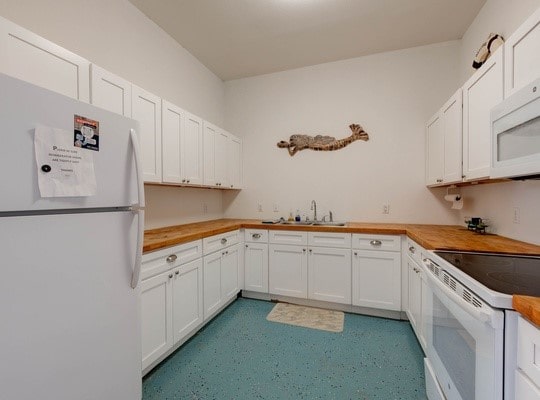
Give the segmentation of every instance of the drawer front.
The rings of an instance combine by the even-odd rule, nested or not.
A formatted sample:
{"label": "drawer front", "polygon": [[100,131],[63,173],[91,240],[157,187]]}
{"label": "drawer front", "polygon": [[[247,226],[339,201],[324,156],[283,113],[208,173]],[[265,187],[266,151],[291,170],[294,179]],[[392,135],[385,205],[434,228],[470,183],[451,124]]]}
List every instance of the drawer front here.
{"label": "drawer front", "polygon": [[411,239],[407,237],[406,250],[407,253],[416,263],[421,264],[422,259],[422,255],[425,251],[426,250],[417,243]]}
{"label": "drawer front", "polygon": [[227,232],[209,237],[203,239],[203,255],[206,255],[222,249],[240,242],[240,233],[239,229],[234,231]]}
{"label": "drawer front", "polygon": [[331,247],[338,248],[351,248],[351,234],[346,233],[318,232],[308,232],[308,245],[313,246]]}
{"label": "drawer front", "polygon": [[194,260],[202,256],[202,240],[197,240],[157,251],[149,253],[143,255],[141,269],[141,279],[143,280],[173,268],[184,264]]}
{"label": "drawer front", "polygon": [[356,234],[352,234],[352,247],[355,249],[374,250],[397,251],[401,251],[401,237],[398,235]]}
{"label": "drawer front", "polygon": [[244,234],[244,238],[245,242],[256,243],[267,243],[268,241],[268,230],[252,229],[245,229]]}
{"label": "drawer front", "polygon": [[524,373],[536,386],[540,386],[540,330],[535,326],[520,316],[518,322],[518,348],[517,365]]}
{"label": "drawer front", "polygon": [[307,245],[308,241],[308,237],[307,232],[291,231],[285,231],[273,230],[269,232],[269,239],[270,243],[277,244],[303,245]]}

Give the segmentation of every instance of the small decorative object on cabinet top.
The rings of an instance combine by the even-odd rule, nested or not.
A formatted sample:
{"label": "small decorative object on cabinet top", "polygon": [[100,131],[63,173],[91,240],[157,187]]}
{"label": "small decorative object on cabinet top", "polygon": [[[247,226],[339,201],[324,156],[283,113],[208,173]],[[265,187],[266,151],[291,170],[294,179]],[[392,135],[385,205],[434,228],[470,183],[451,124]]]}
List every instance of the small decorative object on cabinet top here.
{"label": "small decorative object on cabinet top", "polygon": [[482,44],[475,57],[472,65],[474,69],[479,69],[486,61],[490,56],[493,53],[502,45],[504,44],[504,40],[501,36],[497,34],[491,33],[486,41]]}
{"label": "small decorative object on cabinet top", "polygon": [[338,150],[357,140],[369,141],[369,136],[359,124],[352,124],[348,126],[352,132],[351,136],[341,139],[336,140],[335,137],[318,135],[314,137],[312,136],[299,134],[290,136],[289,141],[281,141],[276,144],[280,148],[287,148],[289,152],[290,156],[294,156],[297,152],[305,149],[309,149],[317,151],[329,151]]}

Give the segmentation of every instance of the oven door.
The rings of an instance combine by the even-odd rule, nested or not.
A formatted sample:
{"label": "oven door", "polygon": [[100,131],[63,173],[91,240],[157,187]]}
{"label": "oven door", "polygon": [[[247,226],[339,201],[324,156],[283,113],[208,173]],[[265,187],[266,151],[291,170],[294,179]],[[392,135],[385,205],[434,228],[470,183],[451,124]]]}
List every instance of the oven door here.
{"label": "oven door", "polygon": [[432,365],[441,388],[448,400],[503,400],[503,336],[504,312],[490,307],[445,271],[429,260],[425,260],[424,265],[429,291],[427,295],[425,330],[426,328],[427,356]]}

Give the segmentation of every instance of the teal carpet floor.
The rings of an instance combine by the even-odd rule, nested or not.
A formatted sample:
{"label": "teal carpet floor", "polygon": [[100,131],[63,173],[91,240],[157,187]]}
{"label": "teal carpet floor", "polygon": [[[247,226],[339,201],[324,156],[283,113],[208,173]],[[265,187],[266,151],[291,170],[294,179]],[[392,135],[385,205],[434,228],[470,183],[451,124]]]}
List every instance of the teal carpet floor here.
{"label": "teal carpet floor", "polygon": [[143,382],[143,400],[172,399],[195,400],[308,399],[413,400],[426,398],[423,368],[423,353],[408,322],[390,320],[351,314],[345,314],[345,324],[343,333],[332,333],[266,321],[266,317],[273,307],[274,303],[245,299],[238,299],[189,341],[146,376]]}

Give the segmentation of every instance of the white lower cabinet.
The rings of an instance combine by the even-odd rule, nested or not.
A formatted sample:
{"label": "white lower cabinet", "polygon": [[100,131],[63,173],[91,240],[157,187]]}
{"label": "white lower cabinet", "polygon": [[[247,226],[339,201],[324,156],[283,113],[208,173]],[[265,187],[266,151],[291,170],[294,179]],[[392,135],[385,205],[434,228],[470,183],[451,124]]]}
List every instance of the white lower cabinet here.
{"label": "white lower cabinet", "polygon": [[517,368],[515,372],[515,400],[540,400],[540,328],[526,320],[521,315],[518,319],[518,329],[517,334],[518,338],[517,349]]}
{"label": "white lower cabinet", "polygon": [[202,267],[202,259],[197,260],[182,266],[175,270],[172,280],[172,298],[173,328],[174,332],[173,337],[174,343],[178,342],[203,323],[203,290]]}
{"label": "white lower cabinet", "polygon": [[423,309],[425,305],[425,297],[427,293],[427,288],[422,269],[420,267],[414,260],[407,256],[408,282],[408,292],[409,296],[408,303],[408,307],[406,311],[409,321],[423,349],[426,350],[426,343],[424,326]]}
{"label": "white lower cabinet", "polygon": [[316,247],[310,247],[308,251],[308,298],[311,299],[346,304],[351,304],[351,249]]}
{"label": "white lower cabinet", "polygon": [[276,244],[270,244],[269,249],[269,292],[273,294],[302,298],[307,298],[308,290],[307,246],[282,245]]}
{"label": "white lower cabinet", "polygon": [[268,253],[268,244],[264,243],[245,243],[245,267],[244,278],[245,276],[244,287],[245,290],[264,293],[268,293],[269,288],[268,283],[269,260]]}
{"label": "white lower cabinet", "polygon": [[398,252],[365,250],[354,250],[352,260],[352,272],[353,282],[352,286],[353,294],[352,305],[397,311],[401,311],[401,254]]}
{"label": "white lower cabinet", "polygon": [[[142,367],[144,371],[177,344],[186,340],[203,322],[203,273],[202,259],[200,258],[179,266],[173,263],[171,269],[141,281],[141,323],[142,345]],[[156,259],[154,255],[150,255],[144,263],[155,263]],[[174,248],[180,249],[187,244]]]}
{"label": "white lower cabinet", "polygon": [[212,317],[219,309],[240,292],[239,283],[239,245],[237,244],[205,256],[203,260],[204,265],[203,269],[204,295],[204,319],[205,321]]}
{"label": "white lower cabinet", "polygon": [[396,311],[401,311],[401,237],[393,235],[352,234],[353,251],[352,258],[352,304],[357,306]]}
{"label": "white lower cabinet", "polygon": [[143,370],[149,366],[168,350],[173,344],[172,302],[172,289],[170,281],[172,278],[172,272],[166,272],[141,282],[141,301],[142,343],[142,368]]}

